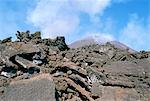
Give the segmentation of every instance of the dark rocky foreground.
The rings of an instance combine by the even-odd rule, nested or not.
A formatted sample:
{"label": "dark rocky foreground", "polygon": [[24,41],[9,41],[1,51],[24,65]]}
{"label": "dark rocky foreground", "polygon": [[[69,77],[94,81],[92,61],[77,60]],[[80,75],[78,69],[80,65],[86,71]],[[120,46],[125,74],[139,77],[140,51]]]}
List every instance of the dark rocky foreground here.
{"label": "dark rocky foreground", "polygon": [[69,49],[65,42],[65,37],[58,37],[55,39],[42,39],[40,31],[32,34],[29,31],[25,32],[20,32],[18,31],[16,35],[18,40],[13,42],[11,41],[11,37],[0,41],[0,101],[150,101],[150,52],[140,51],[142,52],[131,53],[127,50],[122,50],[114,47],[112,44],[108,43],[104,45],[90,45],[79,48],[73,49]]}

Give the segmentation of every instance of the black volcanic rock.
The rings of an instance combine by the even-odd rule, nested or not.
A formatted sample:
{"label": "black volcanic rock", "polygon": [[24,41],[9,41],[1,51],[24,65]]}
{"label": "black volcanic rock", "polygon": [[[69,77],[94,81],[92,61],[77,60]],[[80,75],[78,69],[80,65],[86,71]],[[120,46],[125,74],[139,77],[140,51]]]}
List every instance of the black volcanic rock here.
{"label": "black volcanic rock", "polygon": [[5,43],[13,41],[12,40],[11,41],[12,37],[8,37],[8,38],[2,40],[0,43]]}

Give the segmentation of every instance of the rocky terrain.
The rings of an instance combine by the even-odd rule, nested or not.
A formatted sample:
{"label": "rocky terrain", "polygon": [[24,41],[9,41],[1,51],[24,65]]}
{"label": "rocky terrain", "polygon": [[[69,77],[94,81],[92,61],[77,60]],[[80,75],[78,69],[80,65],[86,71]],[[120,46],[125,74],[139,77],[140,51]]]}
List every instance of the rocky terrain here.
{"label": "rocky terrain", "polygon": [[25,32],[21,32],[17,31],[17,41],[12,41],[10,37],[0,41],[0,101],[150,101],[150,52],[143,51],[139,52],[130,52],[129,49],[121,49],[116,47],[109,42],[103,45],[94,44],[90,44],[82,47],[76,48],[70,48],[66,45],[64,37],[58,37],[55,39],[41,39],[41,32],[30,33],[29,31]]}

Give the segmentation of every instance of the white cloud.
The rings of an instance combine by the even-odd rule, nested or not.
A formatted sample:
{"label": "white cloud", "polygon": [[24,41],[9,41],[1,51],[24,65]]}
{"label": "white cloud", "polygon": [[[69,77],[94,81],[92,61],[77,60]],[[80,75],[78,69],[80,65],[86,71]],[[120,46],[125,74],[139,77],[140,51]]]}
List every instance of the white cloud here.
{"label": "white cloud", "polygon": [[85,13],[88,14],[92,21],[96,21],[91,19],[96,19],[97,14],[102,14],[105,8],[108,7],[111,1],[112,0],[38,0],[38,2],[35,8],[29,10],[28,16],[27,19],[30,22],[36,27],[40,29],[44,35],[42,36],[47,37],[55,37],[59,35],[67,36],[68,35],[76,32],[80,26],[80,20],[81,22],[80,15],[81,13]]}
{"label": "white cloud", "polygon": [[97,33],[99,32],[95,33],[91,32],[87,32],[85,36],[83,37],[88,37],[93,39],[97,42],[101,44],[103,44],[107,42],[114,41],[115,39],[113,36],[107,33]]}
{"label": "white cloud", "polygon": [[73,3],[76,4],[76,9],[79,11],[87,13],[91,16],[95,16],[96,14],[101,13],[103,12],[105,8],[109,6],[111,0],[74,0]]}
{"label": "white cloud", "polygon": [[137,15],[132,15],[131,18],[127,24],[121,31],[120,39],[119,40],[124,43],[131,47],[132,47],[137,50],[142,49],[150,50],[150,45],[149,47],[150,39],[150,29],[148,28],[150,24],[150,23],[145,24],[144,21],[144,19],[140,19]]}
{"label": "white cloud", "polygon": [[[109,18],[105,21],[101,21],[100,16],[101,15],[103,15],[104,10],[110,5],[113,3],[125,3],[133,0],[37,0],[37,3],[35,7],[31,9],[29,9],[29,14],[28,12],[27,20],[37,28],[42,31],[43,35],[43,37],[49,37],[53,38],[57,36],[63,36],[67,37],[72,36],[76,36],[77,34],[75,33],[80,32],[80,28],[84,28],[81,23],[83,19],[81,16],[83,13],[87,15],[88,15],[91,25],[88,26],[88,28],[92,28],[91,29],[87,29],[87,32],[90,32],[90,36],[91,34],[94,36],[98,36],[100,37],[95,37],[97,41],[98,40],[99,40],[103,42],[110,41],[114,40],[114,37],[112,35],[115,31],[115,27],[113,19]],[[132,16],[131,18],[125,27],[121,30],[121,34],[119,37],[119,41],[120,41],[134,48],[135,49],[145,49],[146,46],[148,51],[150,49],[147,45],[150,41],[150,37],[148,29],[150,29],[150,24],[144,25],[144,22],[137,16]],[[96,25],[97,29],[101,30],[94,33],[90,30],[95,27],[92,27]],[[83,35],[87,34],[83,32],[82,35]],[[107,33],[111,33],[111,35],[107,34]],[[77,38],[80,38],[79,34]],[[86,24],[85,21],[84,24]]]}
{"label": "white cloud", "polygon": [[115,3],[126,3],[134,0],[111,0]]}

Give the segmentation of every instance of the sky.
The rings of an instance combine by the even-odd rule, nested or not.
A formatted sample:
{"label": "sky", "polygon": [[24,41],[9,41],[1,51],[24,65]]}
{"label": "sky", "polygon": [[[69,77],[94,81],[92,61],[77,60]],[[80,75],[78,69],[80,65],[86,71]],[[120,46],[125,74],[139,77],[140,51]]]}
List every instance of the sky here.
{"label": "sky", "polygon": [[12,36],[15,41],[15,34],[17,30],[22,31],[30,30],[31,32],[40,31],[42,32],[42,38],[54,38],[57,36],[65,36],[66,40],[68,44],[80,39],[87,37],[95,37],[100,40],[111,41],[117,41],[121,42],[130,47],[138,51],[143,50],[150,50],[150,44],[149,46],[150,40],[150,0],[0,0],[0,40],[7,37]]}

